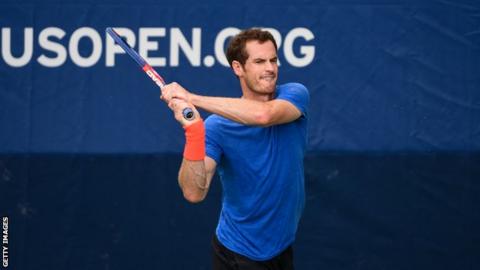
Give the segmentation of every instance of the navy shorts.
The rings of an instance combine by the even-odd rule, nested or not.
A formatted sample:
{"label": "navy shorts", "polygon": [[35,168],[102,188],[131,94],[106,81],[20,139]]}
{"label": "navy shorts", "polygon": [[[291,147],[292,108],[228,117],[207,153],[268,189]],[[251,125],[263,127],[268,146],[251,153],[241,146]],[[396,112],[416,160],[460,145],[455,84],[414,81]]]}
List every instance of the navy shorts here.
{"label": "navy shorts", "polygon": [[292,246],[290,246],[277,256],[269,260],[263,261],[256,261],[234,252],[228,249],[220,243],[215,233],[212,242],[213,251],[212,258],[213,270],[294,270],[293,259],[293,251]]}

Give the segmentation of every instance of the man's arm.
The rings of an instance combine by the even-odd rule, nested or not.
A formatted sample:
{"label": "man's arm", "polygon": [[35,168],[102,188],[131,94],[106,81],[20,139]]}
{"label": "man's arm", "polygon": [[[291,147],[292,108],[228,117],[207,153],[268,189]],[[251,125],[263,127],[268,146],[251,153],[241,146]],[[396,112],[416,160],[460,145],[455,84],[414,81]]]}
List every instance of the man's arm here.
{"label": "man's arm", "polygon": [[212,178],[215,172],[216,166],[216,162],[212,159],[206,155],[204,161],[190,161],[184,158],[180,167],[178,179],[179,185],[181,189],[186,200],[192,203],[197,203],[203,201],[207,194],[209,189]]}
{"label": "man's arm", "polygon": [[[193,203],[201,202],[207,195],[210,184],[216,168],[216,163],[212,158],[205,156],[205,151],[204,146],[205,142],[204,133],[204,125],[200,115],[196,108],[183,100],[173,98],[169,100],[168,105],[173,112],[177,121],[183,126],[186,131],[186,143],[183,160],[178,175],[178,182],[181,189],[186,200]],[[183,116],[183,111],[186,107],[190,107],[194,113],[194,120],[186,120]]]}
{"label": "man's arm", "polygon": [[291,122],[299,118],[302,114],[299,109],[289,102],[281,99],[276,99],[264,102],[260,101],[236,98],[210,97],[190,94],[191,102],[194,105],[212,113],[217,114],[234,121],[247,125],[269,126]]}
{"label": "man's arm", "polygon": [[167,85],[162,91],[162,99],[168,101],[172,99],[180,99],[185,101],[212,113],[217,114],[234,121],[247,125],[269,126],[291,122],[299,118],[302,114],[300,110],[294,105],[287,101],[278,99],[263,102],[259,101],[239,98],[212,97],[196,95],[189,92],[177,83],[172,83]]}

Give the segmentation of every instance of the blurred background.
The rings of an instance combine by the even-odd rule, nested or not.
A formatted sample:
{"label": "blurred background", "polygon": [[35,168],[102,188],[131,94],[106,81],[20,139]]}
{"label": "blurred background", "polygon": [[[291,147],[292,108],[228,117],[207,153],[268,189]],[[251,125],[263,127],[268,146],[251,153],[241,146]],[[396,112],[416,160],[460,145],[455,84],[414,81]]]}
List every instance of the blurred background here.
{"label": "blurred background", "polygon": [[121,51],[105,33],[105,27],[113,27],[169,81],[176,81],[193,92],[205,95],[236,97],[241,95],[239,83],[226,63],[223,51],[230,37],[246,27],[261,27],[270,30],[279,45],[279,83],[300,82],[310,90],[309,141],[305,162],[306,206],[294,246],[296,269],[480,269],[480,2],[471,0],[447,1],[378,0],[298,1],[240,1],[236,2],[179,0],[23,1],[3,0],[0,5],[0,216],[8,218],[7,243],[3,243],[3,267],[13,269],[210,269],[210,243],[220,211],[221,187],[216,176],[207,200],[197,205],[188,204],[182,196],[176,180],[184,143],[183,131],[159,97],[159,90],[129,57]]}

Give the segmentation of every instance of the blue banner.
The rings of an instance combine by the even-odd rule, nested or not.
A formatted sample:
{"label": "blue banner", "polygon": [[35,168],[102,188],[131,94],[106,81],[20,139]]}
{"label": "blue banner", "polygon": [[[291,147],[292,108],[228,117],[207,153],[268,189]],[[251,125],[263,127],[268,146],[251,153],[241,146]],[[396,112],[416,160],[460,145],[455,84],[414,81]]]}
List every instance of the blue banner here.
{"label": "blue banner", "polygon": [[169,81],[177,81],[193,92],[206,95],[238,97],[241,93],[237,80],[227,65],[223,50],[229,38],[243,28],[255,26],[269,28],[279,43],[280,83],[297,81],[307,86],[312,96],[309,150],[360,151],[436,150],[480,150],[480,71],[477,6],[446,3],[388,5],[304,3],[296,5],[282,2],[257,6],[220,4],[215,2],[164,4],[157,1],[106,3],[44,3],[0,4],[1,49],[0,66],[1,79],[0,88],[0,152],[180,152],[183,141],[181,130],[164,104],[158,99],[159,91],[105,33],[105,27],[114,27]]}
{"label": "blue banner", "polygon": [[210,242],[216,226],[222,196],[219,178],[215,176],[207,198],[202,204],[192,205],[184,201],[176,180],[184,142],[183,131],[159,96],[159,89],[141,70],[105,33],[106,27],[114,27],[168,82],[177,81],[191,91],[202,95],[236,97],[242,95],[238,81],[226,63],[223,51],[230,36],[247,27],[261,27],[270,30],[279,44],[279,83],[300,82],[310,90],[308,149],[305,159],[306,206],[294,245],[295,269],[480,269],[480,181],[480,2],[472,0],[447,1],[387,0],[287,1],[247,0],[232,4],[223,1],[95,0],[24,0],[2,0],[0,4],[0,214],[2,222],[2,267],[6,269],[210,269]]}

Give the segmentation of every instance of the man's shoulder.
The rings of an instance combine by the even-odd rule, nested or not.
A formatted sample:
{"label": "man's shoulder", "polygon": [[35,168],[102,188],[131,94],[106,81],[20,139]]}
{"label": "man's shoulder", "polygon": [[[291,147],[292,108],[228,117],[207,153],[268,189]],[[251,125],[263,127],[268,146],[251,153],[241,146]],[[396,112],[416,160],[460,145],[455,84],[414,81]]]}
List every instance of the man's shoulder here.
{"label": "man's shoulder", "polygon": [[277,87],[276,99],[280,99],[285,100],[291,103],[297,107],[302,113],[305,117],[307,114],[308,106],[310,98],[310,95],[308,90],[303,84],[295,82],[283,84]]}
{"label": "man's shoulder", "polygon": [[280,87],[305,87],[302,83],[298,82],[288,82],[278,85]]}
{"label": "man's shoulder", "polygon": [[292,92],[290,91],[296,92],[303,93],[308,95],[308,90],[306,86],[300,83],[296,82],[291,82],[283,84],[277,86],[277,92],[279,93],[287,91],[288,92]]}

